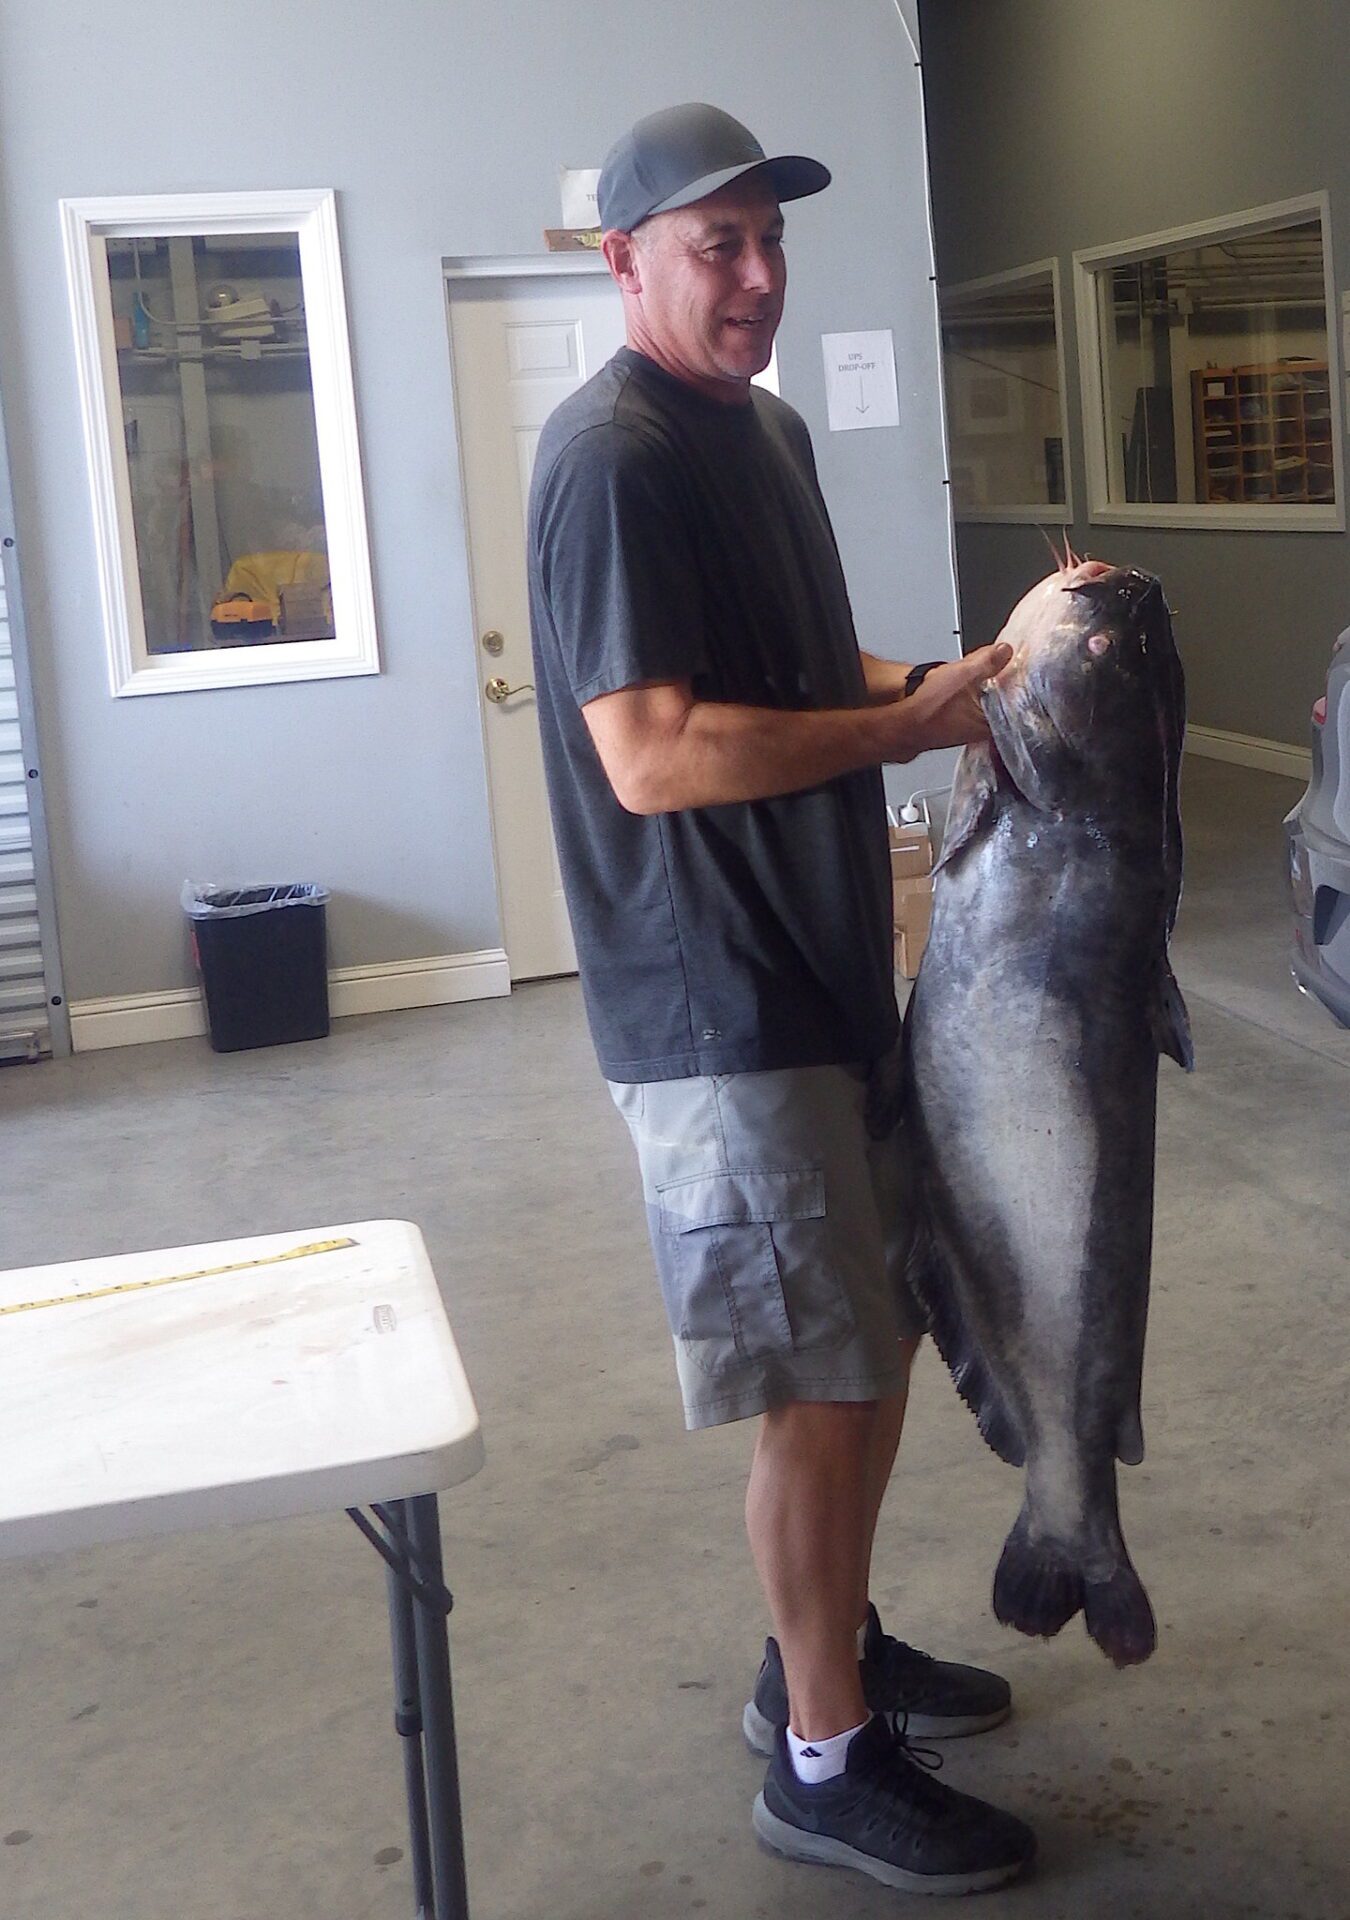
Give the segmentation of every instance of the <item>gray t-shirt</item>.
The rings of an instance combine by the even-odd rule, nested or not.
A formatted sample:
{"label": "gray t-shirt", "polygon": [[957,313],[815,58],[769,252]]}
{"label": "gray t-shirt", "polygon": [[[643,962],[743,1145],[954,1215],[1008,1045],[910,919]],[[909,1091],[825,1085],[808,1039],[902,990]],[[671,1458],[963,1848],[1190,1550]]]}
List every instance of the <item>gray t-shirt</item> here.
{"label": "gray t-shirt", "polygon": [[867,693],[842,572],[805,425],[792,408],[756,387],[746,407],[712,401],[626,347],[550,416],[538,447],[529,507],[528,566],[540,727],[556,837],[591,1029],[605,1077],[623,1083],[871,1059],[890,1047],[898,1027],[892,969],[891,892],[881,772],[861,770],[783,797],[636,817],[617,802],[580,709],[591,699],[642,681],[689,679],[698,699],[791,709],[861,707]]}

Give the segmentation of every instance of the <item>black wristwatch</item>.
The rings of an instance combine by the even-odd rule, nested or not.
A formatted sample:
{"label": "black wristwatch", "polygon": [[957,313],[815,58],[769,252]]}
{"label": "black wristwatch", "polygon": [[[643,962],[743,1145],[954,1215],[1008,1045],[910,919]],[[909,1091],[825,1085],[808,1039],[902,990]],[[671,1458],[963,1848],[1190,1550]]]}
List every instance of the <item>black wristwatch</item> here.
{"label": "black wristwatch", "polygon": [[945,663],[941,661],[934,660],[913,666],[906,678],[903,689],[903,697],[908,698],[916,692],[928,674],[936,667]]}

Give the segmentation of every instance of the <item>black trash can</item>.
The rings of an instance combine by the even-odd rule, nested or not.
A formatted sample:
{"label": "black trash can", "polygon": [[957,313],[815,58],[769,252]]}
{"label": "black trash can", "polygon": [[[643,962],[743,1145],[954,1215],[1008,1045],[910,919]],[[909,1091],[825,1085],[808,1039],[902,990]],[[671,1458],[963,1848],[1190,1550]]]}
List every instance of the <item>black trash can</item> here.
{"label": "black trash can", "polygon": [[186,884],[182,898],[191,926],[194,955],[203,987],[212,1048],[220,1052],[258,1048],[327,1036],[330,1027],[326,941],[327,888],[308,884],[227,888]]}

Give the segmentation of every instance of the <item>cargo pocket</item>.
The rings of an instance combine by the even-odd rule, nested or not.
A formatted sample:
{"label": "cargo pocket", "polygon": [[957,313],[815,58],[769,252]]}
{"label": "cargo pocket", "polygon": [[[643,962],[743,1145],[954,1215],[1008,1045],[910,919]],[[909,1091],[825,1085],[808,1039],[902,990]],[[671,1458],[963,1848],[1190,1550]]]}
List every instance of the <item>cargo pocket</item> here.
{"label": "cargo pocket", "polygon": [[827,1351],[845,1344],[855,1330],[854,1315],[830,1249],[823,1172],[817,1168],[781,1171],[735,1170],[689,1177],[659,1185],[656,1191],[658,1265],[671,1329],[698,1366],[711,1375],[733,1366],[797,1352]]}

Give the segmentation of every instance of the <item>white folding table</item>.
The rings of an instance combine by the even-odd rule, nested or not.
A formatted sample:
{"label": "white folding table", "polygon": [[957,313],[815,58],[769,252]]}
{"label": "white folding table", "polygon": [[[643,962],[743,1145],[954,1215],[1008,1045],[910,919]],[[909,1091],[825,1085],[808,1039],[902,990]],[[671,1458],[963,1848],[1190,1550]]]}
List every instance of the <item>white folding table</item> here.
{"label": "white folding table", "polygon": [[11,1271],[0,1275],[0,1553],[11,1558],[161,1533],[345,1508],[386,1560],[398,1732],[402,1735],[417,1912],[431,1920],[468,1920],[444,1582],[436,1494],[478,1472],[484,1456],[476,1410],[421,1236],[408,1222],[375,1221]]}

